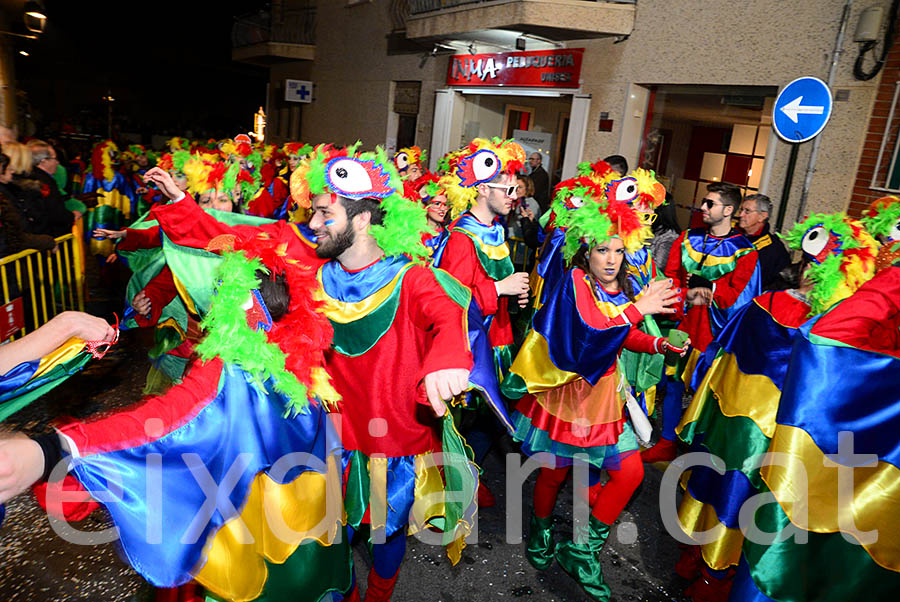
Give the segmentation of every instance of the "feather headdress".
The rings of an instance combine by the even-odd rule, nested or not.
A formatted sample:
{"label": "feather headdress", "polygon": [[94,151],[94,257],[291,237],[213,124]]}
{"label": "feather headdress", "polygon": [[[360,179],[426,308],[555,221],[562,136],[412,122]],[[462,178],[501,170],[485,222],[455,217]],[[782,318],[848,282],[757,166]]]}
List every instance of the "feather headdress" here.
{"label": "feather headdress", "polygon": [[525,153],[521,146],[513,140],[476,138],[466,147],[447,156],[447,174],[441,178],[440,183],[445,190],[452,210],[452,215],[456,217],[470,208],[478,196],[477,185],[490,182],[500,174],[514,175],[524,167]]}

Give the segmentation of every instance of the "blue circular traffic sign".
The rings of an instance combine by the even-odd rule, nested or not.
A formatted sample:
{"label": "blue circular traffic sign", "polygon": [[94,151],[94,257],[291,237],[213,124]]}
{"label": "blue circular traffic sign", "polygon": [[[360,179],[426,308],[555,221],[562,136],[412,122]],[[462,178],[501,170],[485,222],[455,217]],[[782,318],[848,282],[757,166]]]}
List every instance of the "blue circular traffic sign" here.
{"label": "blue circular traffic sign", "polygon": [[826,83],[816,77],[802,77],[792,81],[783,88],[776,99],[773,111],[773,126],[777,134],[787,142],[798,143],[804,142],[818,135],[826,125],[832,112],[833,101],[831,92]]}

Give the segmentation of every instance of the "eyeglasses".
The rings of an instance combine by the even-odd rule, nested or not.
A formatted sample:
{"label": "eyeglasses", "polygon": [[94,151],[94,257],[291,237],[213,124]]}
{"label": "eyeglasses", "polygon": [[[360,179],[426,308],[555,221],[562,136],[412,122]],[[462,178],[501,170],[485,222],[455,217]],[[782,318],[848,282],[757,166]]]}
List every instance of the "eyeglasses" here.
{"label": "eyeglasses", "polygon": [[712,207],[717,206],[717,205],[721,207],[722,203],[717,203],[713,200],[708,198],[705,198],[700,204],[701,207],[707,207],[708,209],[712,209]]}
{"label": "eyeglasses", "polygon": [[500,184],[487,183],[486,185],[490,188],[501,189],[506,191],[506,196],[511,197],[515,197],[517,188],[517,185],[508,186]]}
{"label": "eyeglasses", "polygon": [[760,212],[759,210],[749,209],[745,208],[741,208],[739,213],[743,214],[747,213],[751,213]]}

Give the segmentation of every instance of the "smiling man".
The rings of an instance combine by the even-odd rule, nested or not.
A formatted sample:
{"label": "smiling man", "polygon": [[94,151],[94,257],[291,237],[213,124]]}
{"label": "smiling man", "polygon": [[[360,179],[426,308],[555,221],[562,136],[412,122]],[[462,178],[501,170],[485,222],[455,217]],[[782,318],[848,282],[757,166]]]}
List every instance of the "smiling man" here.
{"label": "smiling man", "polygon": [[685,302],[676,312],[675,319],[680,321],[678,328],[688,334],[692,342],[692,348],[683,372],[668,380],[662,411],[662,431],[660,441],[641,455],[645,462],[669,461],[675,457],[675,429],[681,417],[682,399],[685,383],[689,383],[699,357],[734,312],[761,293],[757,252],[752,243],[732,226],[732,220],[741,202],[740,188],[730,183],[716,182],[708,185],[701,207],[705,227],[692,229],[681,234],[673,244],[665,270],[665,275],[673,280],[673,286],[687,290]]}

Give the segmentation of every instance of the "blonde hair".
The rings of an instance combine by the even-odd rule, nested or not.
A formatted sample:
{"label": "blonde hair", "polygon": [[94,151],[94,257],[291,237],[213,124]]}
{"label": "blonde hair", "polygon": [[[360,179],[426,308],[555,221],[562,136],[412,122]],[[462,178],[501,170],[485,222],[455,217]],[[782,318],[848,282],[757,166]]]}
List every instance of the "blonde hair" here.
{"label": "blonde hair", "polygon": [[10,164],[15,174],[25,174],[30,172],[32,168],[32,152],[26,145],[18,142],[9,142],[2,145],[2,151],[10,157]]}

